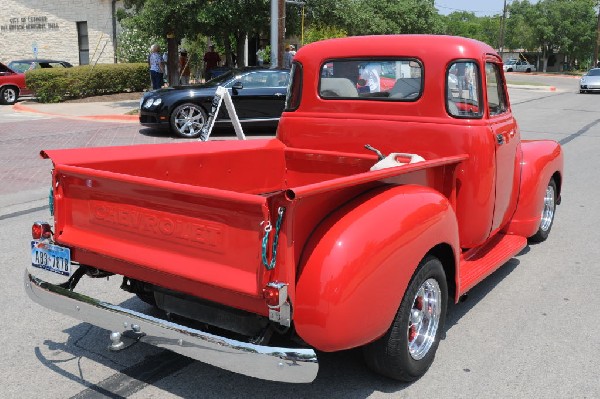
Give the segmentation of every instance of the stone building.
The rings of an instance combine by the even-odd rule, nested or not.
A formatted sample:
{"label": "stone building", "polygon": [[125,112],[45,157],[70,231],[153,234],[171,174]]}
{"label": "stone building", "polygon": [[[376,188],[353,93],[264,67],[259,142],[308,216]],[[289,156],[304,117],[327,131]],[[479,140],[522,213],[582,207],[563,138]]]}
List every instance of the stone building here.
{"label": "stone building", "polygon": [[121,2],[116,0],[3,0],[0,4],[0,62],[6,63],[16,59],[45,58],[67,61],[74,65],[82,65],[100,63],[115,63],[115,50],[117,23],[114,15]]}

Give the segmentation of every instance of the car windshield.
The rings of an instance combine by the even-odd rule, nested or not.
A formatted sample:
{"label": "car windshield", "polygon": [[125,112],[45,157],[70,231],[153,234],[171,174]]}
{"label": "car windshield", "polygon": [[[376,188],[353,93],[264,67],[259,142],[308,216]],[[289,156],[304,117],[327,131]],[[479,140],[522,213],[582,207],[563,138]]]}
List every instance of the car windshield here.
{"label": "car windshield", "polygon": [[594,69],[590,70],[587,74],[589,76],[600,76],[600,69]]}
{"label": "car windshield", "polygon": [[28,62],[14,62],[14,61],[9,63],[9,68],[10,68],[16,72],[22,73],[30,69],[32,63]]}
{"label": "car windshield", "polygon": [[515,60],[508,60],[505,64],[505,65],[509,65],[516,64],[517,61]]}
{"label": "car windshield", "polygon": [[241,72],[238,70],[230,70],[206,82],[204,85],[209,87],[224,86],[230,81],[238,74]]}
{"label": "car windshield", "polygon": [[47,68],[63,68],[71,66],[68,63],[60,61],[32,61],[24,60],[22,61],[13,61],[9,63],[9,67],[15,71],[22,73],[32,69]]}

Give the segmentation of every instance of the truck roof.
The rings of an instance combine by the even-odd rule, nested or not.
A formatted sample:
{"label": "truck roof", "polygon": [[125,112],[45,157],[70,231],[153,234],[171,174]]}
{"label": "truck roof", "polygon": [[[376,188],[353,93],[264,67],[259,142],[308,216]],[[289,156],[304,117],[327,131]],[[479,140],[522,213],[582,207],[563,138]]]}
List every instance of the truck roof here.
{"label": "truck roof", "polygon": [[371,57],[378,56],[384,57],[399,56],[418,57],[424,61],[428,59],[446,62],[451,59],[462,58],[481,59],[482,54],[498,54],[492,47],[482,42],[472,39],[455,36],[437,35],[375,35],[371,36],[357,36],[326,40],[312,43],[301,48],[297,53],[294,58],[303,64],[312,60],[321,63],[328,59],[337,58],[349,58],[354,57],[359,58],[365,56]]}

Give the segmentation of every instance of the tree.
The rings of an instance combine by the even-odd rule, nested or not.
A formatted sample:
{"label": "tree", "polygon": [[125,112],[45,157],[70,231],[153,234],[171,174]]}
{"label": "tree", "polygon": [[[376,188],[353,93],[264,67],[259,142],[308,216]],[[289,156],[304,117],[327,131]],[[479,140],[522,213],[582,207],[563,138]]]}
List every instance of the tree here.
{"label": "tree", "polygon": [[445,28],[445,33],[451,35],[461,36],[475,39],[487,43],[493,47],[499,48],[498,40],[500,29],[500,16],[491,17],[487,16],[483,17],[478,17],[472,12],[459,11],[450,14],[444,18]]}
{"label": "tree", "polygon": [[244,48],[246,37],[260,34],[268,28],[270,15],[270,0],[229,0],[227,1],[210,1],[203,7],[199,9],[195,15],[201,30],[209,36],[217,38],[223,45],[226,55],[226,61],[229,65],[233,65],[231,54],[234,48],[238,66],[244,65]]}
{"label": "tree", "polygon": [[543,63],[542,70],[546,71],[550,55],[560,52],[566,54],[570,60],[581,59],[586,59],[593,45],[596,26],[595,0],[542,0],[535,4],[531,4],[526,0],[521,1],[515,0],[509,7],[510,16],[507,22],[507,42],[510,47],[517,48],[521,47],[530,50],[541,50]]}
{"label": "tree", "polygon": [[182,38],[193,33],[198,24],[193,11],[204,7],[208,0],[181,0],[170,2],[165,2],[161,0],[125,0],[124,4],[125,10],[119,13],[118,18],[131,28],[145,34],[150,38],[158,36],[167,39],[167,45],[168,57],[167,64],[169,76],[169,81],[171,85],[178,82],[178,55],[177,42]]}

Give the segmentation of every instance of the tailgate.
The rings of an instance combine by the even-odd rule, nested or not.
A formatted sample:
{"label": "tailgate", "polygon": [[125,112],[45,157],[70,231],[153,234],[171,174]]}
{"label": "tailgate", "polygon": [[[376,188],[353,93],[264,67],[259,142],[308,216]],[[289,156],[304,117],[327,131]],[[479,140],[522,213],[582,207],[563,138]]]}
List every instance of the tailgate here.
{"label": "tailgate", "polygon": [[[145,281],[156,284],[164,284],[175,276],[170,285],[178,285],[176,281],[196,282],[258,298],[262,279],[261,258],[262,222],[268,219],[267,197],[176,183],[70,165],[60,165],[55,169],[56,179],[55,199],[57,212],[55,216],[55,239],[61,244],[74,248],[73,259],[82,263],[99,255],[107,261],[92,265],[119,274],[153,276],[154,281]],[[126,262],[111,262],[110,258]]]}

